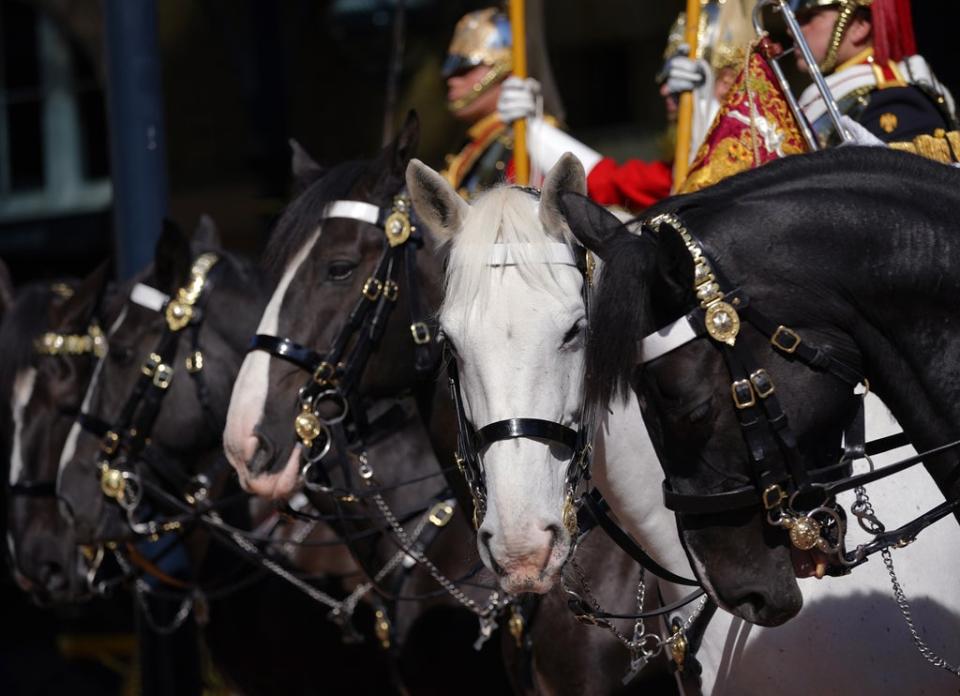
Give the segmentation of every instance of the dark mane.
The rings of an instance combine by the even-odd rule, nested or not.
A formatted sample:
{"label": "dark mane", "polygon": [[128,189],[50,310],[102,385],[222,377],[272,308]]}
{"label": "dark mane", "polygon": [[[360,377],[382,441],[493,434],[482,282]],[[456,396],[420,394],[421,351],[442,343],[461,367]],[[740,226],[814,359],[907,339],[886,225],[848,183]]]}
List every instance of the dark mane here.
{"label": "dark mane", "polygon": [[804,155],[790,156],[729,178],[715,185],[691,194],[668,198],[645,211],[642,217],[646,219],[667,211],[680,213],[699,207],[705,213],[730,207],[739,201],[748,200],[757,195],[767,197],[800,189],[841,189],[861,185],[869,189],[876,189],[892,176],[902,182],[903,187],[922,186],[927,191],[933,183],[956,193],[960,188],[960,170],[911,154],[887,148],[850,146],[836,148]]}
{"label": "dark mane", "polygon": [[335,166],[325,172],[321,178],[313,183],[300,195],[289,204],[274,228],[263,256],[263,266],[271,276],[278,277],[282,274],[287,264],[316,229],[324,207],[330,201],[345,198],[368,165],[369,161],[350,161]]}
{"label": "dark mane", "polygon": [[[671,197],[644,211],[639,220],[647,220],[666,212],[677,213],[689,230],[701,240],[715,262],[723,264],[729,251],[728,241],[744,231],[736,229],[739,223],[776,202],[777,218],[758,219],[756,231],[787,230],[798,219],[824,220],[825,216],[860,215],[866,201],[878,212],[890,206],[908,206],[913,201],[940,201],[943,205],[923,207],[924,214],[937,220],[940,225],[952,225],[960,204],[960,171],[915,155],[878,147],[843,147],[820,152],[788,157],[735,176],[696,193]],[[607,253],[598,285],[587,350],[587,400],[591,406],[604,408],[611,399],[629,394],[635,363],[636,339],[656,328],[649,265],[656,262],[656,251],[647,247],[639,238],[626,235],[617,240],[617,253]],[[622,340],[610,340],[612,334]]]}
{"label": "dark mane", "polygon": [[8,396],[17,372],[31,363],[34,349],[34,340],[49,328],[49,306],[55,295],[49,282],[42,282],[28,285],[19,290],[13,304],[0,325],[0,392],[0,396],[5,404],[9,401]]}

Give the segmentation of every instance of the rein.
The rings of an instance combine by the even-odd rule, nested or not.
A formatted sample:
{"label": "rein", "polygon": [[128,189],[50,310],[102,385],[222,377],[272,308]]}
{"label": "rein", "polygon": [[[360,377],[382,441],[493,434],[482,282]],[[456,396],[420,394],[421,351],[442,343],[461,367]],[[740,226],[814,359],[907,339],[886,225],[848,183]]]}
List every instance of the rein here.
{"label": "rein", "polygon": [[[863,429],[864,391],[852,423],[846,428],[844,452],[839,463],[809,471],[802,464],[796,437],[781,406],[772,378],[743,344],[736,341],[743,321],[767,337],[772,348],[788,358],[798,360],[812,370],[829,373],[852,388],[869,384],[861,372],[831,356],[829,352],[802,338],[797,331],[772,321],[756,309],[742,289],[733,287],[709,259],[702,246],[675,214],[661,214],[646,224],[658,236],[665,224],[679,234],[694,262],[694,287],[700,306],[637,344],[641,364],[648,363],[695,339],[708,336],[721,352],[731,376],[730,392],[753,469],[753,484],[713,494],[683,494],[675,491],[668,478],[663,482],[664,506],[677,513],[696,515],[725,513],[763,505],[769,524],[787,529],[792,545],[802,551],[818,550],[839,559],[842,574],[867,560],[871,554],[911,543],[924,528],[960,508],[960,499],[948,500],[897,529],[887,532],[868,509],[864,485],[906,470],[930,456],[960,447],[959,440],[875,469],[868,457],[910,443],[903,433],[865,443]],[[859,498],[853,510],[863,528],[875,536],[874,540],[848,553],[844,547],[845,521],[837,511],[836,494],[855,489]],[[867,458],[872,470],[861,474],[840,476],[855,459]],[[777,450],[786,461],[786,466],[769,456]],[[806,511],[794,508],[804,504]]]}

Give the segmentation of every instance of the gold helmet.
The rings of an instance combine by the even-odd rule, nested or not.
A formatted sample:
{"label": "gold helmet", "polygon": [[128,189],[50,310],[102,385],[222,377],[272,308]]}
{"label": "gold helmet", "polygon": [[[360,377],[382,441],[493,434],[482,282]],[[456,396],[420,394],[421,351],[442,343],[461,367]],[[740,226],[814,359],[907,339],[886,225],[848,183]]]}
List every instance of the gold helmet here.
{"label": "gold helmet", "polygon": [[[755,37],[751,16],[753,0],[701,0],[701,10],[698,31],[697,49],[693,58],[705,60],[713,69],[715,73],[725,68],[741,69],[744,64],[747,47]],[[681,45],[685,44],[686,24],[686,12],[681,12],[670,31],[664,55],[665,62],[679,54]]]}
{"label": "gold helmet", "polygon": [[835,24],[825,57],[819,64],[820,70],[825,74],[831,73],[837,66],[837,54],[848,26],[856,11],[862,8],[870,8],[875,0],[793,0],[793,12],[799,15],[822,8],[833,8],[839,10],[839,15]]}
{"label": "gold helmet", "polygon": [[468,95],[450,104],[451,110],[456,111],[468,106],[492,86],[507,76],[512,69],[512,36],[508,17],[499,9],[493,7],[467,13],[457,23],[442,70],[442,75],[444,79],[482,65],[492,68],[476,85]]}

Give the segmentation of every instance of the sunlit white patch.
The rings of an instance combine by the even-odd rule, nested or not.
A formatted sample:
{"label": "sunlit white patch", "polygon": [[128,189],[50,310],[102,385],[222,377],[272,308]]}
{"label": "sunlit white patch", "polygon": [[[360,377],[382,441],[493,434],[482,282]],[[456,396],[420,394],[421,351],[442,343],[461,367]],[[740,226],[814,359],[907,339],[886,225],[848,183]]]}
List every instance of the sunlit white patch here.
{"label": "sunlit white patch", "polygon": [[[229,406],[223,439],[225,453],[230,463],[237,471],[242,482],[249,482],[253,477],[247,469],[247,464],[256,450],[257,442],[253,431],[261,419],[269,386],[270,354],[263,351],[251,351],[244,359],[235,382]],[[257,329],[257,334],[276,335],[279,329],[279,316],[287,290],[295,275],[314,247],[321,233],[320,227],[310,237],[290,262],[265,309]]]}
{"label": "sunlit white patch", "polygon": [[18,481],[23,470],[24,466],[22,443],[23,418],[26,405],[28,404],[33,393],[37,371],[35,367],[29,367],[18,372],[15,379],[12,397],[11,408],[14,424],[14,430],[9,475],[9,481],[12,485]]}

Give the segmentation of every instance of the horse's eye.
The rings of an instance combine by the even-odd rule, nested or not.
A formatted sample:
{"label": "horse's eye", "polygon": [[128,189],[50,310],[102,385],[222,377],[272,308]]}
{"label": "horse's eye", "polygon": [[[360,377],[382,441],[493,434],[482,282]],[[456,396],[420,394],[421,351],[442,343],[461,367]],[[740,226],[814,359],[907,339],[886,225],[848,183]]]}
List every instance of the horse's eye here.
{"label": "horse's eye", "polygon": [[346,280],[352,275],[357,265],[355,262],[347,260],[334,260],[329,263],[328,268],[328,278],[332,280]]}
{"label": "horse's eye", "polygon": [[582,320],[578,319],[568,330],[563,337],[562,342],[562,346],[566,346],[576,339],[576,338],[582,334],[583,324]]}

